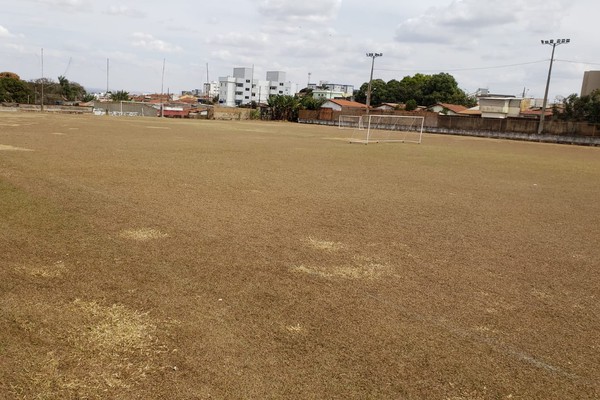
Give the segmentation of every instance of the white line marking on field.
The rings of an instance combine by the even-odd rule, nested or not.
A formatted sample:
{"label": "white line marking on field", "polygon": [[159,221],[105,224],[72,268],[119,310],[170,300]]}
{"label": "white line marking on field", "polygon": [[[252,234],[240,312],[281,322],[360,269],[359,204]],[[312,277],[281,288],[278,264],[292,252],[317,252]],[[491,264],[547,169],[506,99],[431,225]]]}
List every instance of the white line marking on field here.
{"label": "white line marking on field", "polygon": [[0,144],[0,151],[35,151],[31,149],[17,147],[9,145],[4,145]]}
{"label": "white line marking on field", "polygon": [[480,334],[464,329],[453,324],[447,320],[414,312],[398,304],[389,302],[377,296],[367,293],[368,296],[378,301],[389,305],[396,309],[404,315],[415,320],[436,326],[456,336],[463,338],[471,339],[489,346],[496,351],[510,356],[541,369],[566,377],[573,379],[580,379],[581,377],[544,361],[525,352],[517,348],[505,343],[498,339],[483,336]]}

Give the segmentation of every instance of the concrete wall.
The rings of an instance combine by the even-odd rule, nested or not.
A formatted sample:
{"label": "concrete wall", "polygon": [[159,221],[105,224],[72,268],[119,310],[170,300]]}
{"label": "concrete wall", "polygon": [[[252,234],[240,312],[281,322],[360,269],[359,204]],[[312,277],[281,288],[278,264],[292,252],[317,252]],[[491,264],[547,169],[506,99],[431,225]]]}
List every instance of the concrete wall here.
{"label": "concrete wall", "polygon": [[[538,119],[516,118],[507,118],[503,119],[457,116],[440,115],[436,113],[425,112],[387,111],[377,110],[376,114],[383,115],[416,115],[425,117],[424,130],[431,133],[452,134],[471,136],[499,138],[560,143],[591,145],[600,146],[600,125],[589,124],[584,122],[571,122],[547,120],[544,126],[544,135],[537,135],[537,128],[539,123]],[[311,123],[336,126],[340,115],[365,115],[364,110],[327,111],[324,109],[315,111],[303,110],[299,112],[299,123]]]}
{"label": "concrete wall", "polygon": [[[63,113],[70,114],[91,114],[93,111],[93,107],[89,106],[70,106],[48,105],[44,105],[44,112]],[[41,105],[23,104],[18,104],[10,107],[16,111],[23,111],[40,112],[41,110]]]}
{"label": "concrete wall", "polygon": [[243,108],[218,107],[217,107],[214,107],[213,112],[213,118],[216,120],[249,120],[250,118],[251,109]]}

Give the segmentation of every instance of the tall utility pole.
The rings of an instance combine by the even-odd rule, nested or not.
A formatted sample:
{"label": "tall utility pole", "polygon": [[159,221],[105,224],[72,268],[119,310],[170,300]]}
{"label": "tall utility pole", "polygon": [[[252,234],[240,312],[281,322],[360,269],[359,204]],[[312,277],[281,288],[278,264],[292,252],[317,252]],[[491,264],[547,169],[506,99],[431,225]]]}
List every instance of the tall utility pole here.
{"label": "tall utility pole", "polygon": [[566,44],[570,43],[570,39],[557,39],[556,41],[552,40],[541,40],[541,45],[548,45],[552,46],[552,50],[549,68],[545,91],[538,129],[538,134],[542,134],[544,127],[545,114],[547,106],[547,102],[549,87],[550,82],[555,50],[556,46],[562,44]]}
{"label": "tall utility pole", "polygon": [[41,111],[44,111],[44,52],[42,47],[41,49],[41,72],[42,76],[41,83]]}
{"label": "tall utility pole", "polygon": [[106,85],[106,95],[108,98],[109,88],[109,58],[107,58],[107,68]]}
{"label": "tall utility pole", "polygon": [[163,62],[162,70],[161,87],[161,117],[164,117],[164,82],[165,66],[166,60],[164,57]]}
{"label": "tall utility pole", "polygon": [[372,58],[372,62],[370,74],[370,78],[368,83],[367,96],[367,102],[366,104],[367,108],[366,112],[368,116],[370,109],[371,97],[371,93],[373,74],[375,58],[383,56],[383,53],[366,53],[366,56]]}
{"label": "tall utility pole", "polygon": [[205,91],[205,95],[207,104],[210,98],[210,93],[211,87],[209,77],[209,63],[206,63],[206,84],[204,89]]}

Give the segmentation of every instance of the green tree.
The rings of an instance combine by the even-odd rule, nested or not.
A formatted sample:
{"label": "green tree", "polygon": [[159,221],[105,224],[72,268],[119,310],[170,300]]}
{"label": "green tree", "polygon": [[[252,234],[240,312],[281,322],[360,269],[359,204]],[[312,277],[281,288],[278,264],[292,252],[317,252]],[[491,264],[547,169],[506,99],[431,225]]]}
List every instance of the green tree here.
{"label": "green tree", "polygon": [[82,97],[81,101],[84,102],[90,102],[95,100],[96,98],[93,94],[87,93]]}
{"label": "green tree", "polygon": [[85,97],[86,93],[85,89],[79,84],[75,82],[71,82],[64,76],[59,76],[58,81],[63,99],[69,101],[77,101],[81,100]]}
{"label": "green tree", "polygon": [[110,97],[111,101],[129,101],[131,98],[128,92],[123,90],[122,90],[114,92],[110,92]]}
{"label": "green tree", "polygon": [[416,101],[417,100],[411,99],[405,102],[405,110],[408,111],[412,111],[416,109],[418,105]]}
{"label": "green tree", "polygon": [[322,98],[315,98],[310,95],[307,94],[299,99],[300,105],[302,109],[311,110],[316,110],[320,108],[326,101],[326,99]]}
{"label": "green tree", "polygon": [[271,110],[271,115],[273,120],[278,120],[297,121],[298,117],[298,111],[300,108],[300,102],[298,98],[294,96],[284,95],[275,95],[269,97],[268,101],[268,105]]}
{"label": "green tree", "polygon": [[555,114],[559,119],[574,121],[586,121],[592,123],[600,123],[600,90],[595,90],[589,95],[585,95],[580,97],[576,94],[572,94],[563,100],[563,111],[557,115],[555,109]]}
{"label": "green tree", "polygon": [[[370,106],[378,106],[385,102],[393,102],[393,101],[388,92],[388,88],[386,82],[380,79],[374,79],[371,84],[371,93]],[[366,104],[368,88],[368,82],[364,82],[361,86],[359,90],[355,94],[355,101]]]}
{"label": "green tree", "polygon": [[[386,83],[379,79],[373,80],[372,85],[372,93],[371,104],[376,106],[384,102],[397,103],[405,103],[411,99],[416,101],[420,105],[430,106],[439,102],[458,104],[470,107],[476,105],[476,99],[472,96],[467,95],[458,85],[454,77],[447,73],[441,73],[433,75],[427,75],[418,73],[413,76],[406,76],[400,81],[393,79]],[[356,101],[365,103],[368,83],[364,83],[355,94]]]}
{"label": "green tree", "polygon": [[5,102],[26,103],[33,99],[33,93],[27,83],[21,80],[19,76],[16,74],[8,72],[2,72],[0,75],[0,101]]}

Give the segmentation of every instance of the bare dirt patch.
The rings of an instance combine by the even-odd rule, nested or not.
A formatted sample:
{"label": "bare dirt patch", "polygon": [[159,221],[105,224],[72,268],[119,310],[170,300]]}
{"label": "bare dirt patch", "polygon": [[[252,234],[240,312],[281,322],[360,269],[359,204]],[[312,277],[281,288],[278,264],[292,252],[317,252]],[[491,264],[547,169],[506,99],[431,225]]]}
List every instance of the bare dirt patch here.
{"label": "bare dirt patch", "polygon": [[342,265],[299,265],[291,267],[293,271],[311,274],[326,278],[364,279],[378,279],[391,274],[393,270],[390,266],[371,258],[359,256],[354,256],[348,264]]}
{"label": "bare dirt patch", "polygon": [[[76,393],[80,396],[97,398],[99,394],[109,391],[131,389],[143,382],[150,375],[158,370],[159,366],[156,362],[156,357],[167,350],[159,344],[156,336],[157,326],[146,313],[137,312],[121,305],[104,306],[92,301],[76,300],[72,303],[59,307],[61,312],[78,321],[78,325],[71,325],[69,330],[64,332],[66,341],[72,346],[67,352],[63,349],[48,352],[39,371],[31,376],[31,383],[37,393],[46,398],[68,397]],[[65,370],[64,365],[73,365],[77,368]]]}
{"label": "bare dirt patch", "polygon": [[15,270],[21,273],[32,276],[36,277],[45,278],[57,278],[61,277],[67,273],[68,269],[66,266],[64,261],[58,261],[54,263],[49,265],[32,265],[26,264],[15,267]]}
{"label": "bare dirt patch", "polygon": [[337,251],[344,248],[343,244],[339,242],[321,240],[311,237],[307,238],[307,243],[312,247],[316,249],[327,251]]}
{"label": "bare dirt patch", "polygon": [[167,234],[153,228],[139,228],[137,229],[129,229],[121,231],[119,234],[122,237],[128,239],[142,242],[164,238],[168,236]]}

